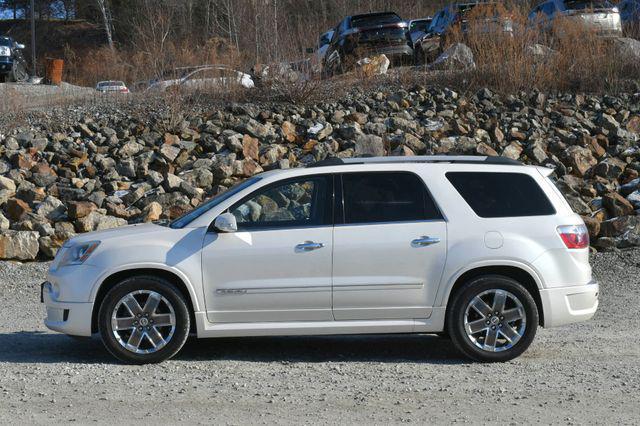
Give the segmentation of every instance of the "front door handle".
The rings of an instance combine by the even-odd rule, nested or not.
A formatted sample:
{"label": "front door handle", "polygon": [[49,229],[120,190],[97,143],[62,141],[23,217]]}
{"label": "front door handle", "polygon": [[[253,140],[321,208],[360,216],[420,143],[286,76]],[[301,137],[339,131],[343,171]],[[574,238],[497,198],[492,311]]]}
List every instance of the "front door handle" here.
{"label": "front door handle", "polygon": [[440,242],[440,238],[424,236],[417,239],[414,239],[410,244],[414,247],[424,247],[436,244]]}
{"label": "front door handle", "polygon": [[312,251],[320,249],[324,247],[324,243],[316,243],[312,241],[304,241],[306,242],[296,245],[295,250],[296,248],[296,252],[305,252]]}

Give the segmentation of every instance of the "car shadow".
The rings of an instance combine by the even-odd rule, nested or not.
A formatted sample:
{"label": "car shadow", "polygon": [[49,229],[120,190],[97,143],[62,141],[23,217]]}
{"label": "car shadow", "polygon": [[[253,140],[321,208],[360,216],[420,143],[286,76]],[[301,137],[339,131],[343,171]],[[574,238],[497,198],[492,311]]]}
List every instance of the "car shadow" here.
{"label": "car shadow", "polygon": [[211,359],[256,362],[378,362],[386,363],[405,362],[439,364],[460,364],[469,362],[455,350],[451,340],[433,335],[419,335],[408,334],[400,335],[319,336],[257,337],[206,339],[190,339],[176,358],[183,360],[204,360]]}
{"label": "car shadow", "polygon": [[[462,364],[468,362],[454,348],[450,340],[433,335],[367,335],[365,336],[307,336],[285,337],[257,337],[202,339],[190,338],[185,346],[174,359],[182,361],[205,361],[228,360],[251,362],[374,362],[390,363],[401,362],[440,364]],[[104,348],[99,337],[77,339],[68,336],[37,331],[22,331],[9,333],[0,333],[0,362],[27,363],[69,363],[92,364],[114,364],[119,363]]]}

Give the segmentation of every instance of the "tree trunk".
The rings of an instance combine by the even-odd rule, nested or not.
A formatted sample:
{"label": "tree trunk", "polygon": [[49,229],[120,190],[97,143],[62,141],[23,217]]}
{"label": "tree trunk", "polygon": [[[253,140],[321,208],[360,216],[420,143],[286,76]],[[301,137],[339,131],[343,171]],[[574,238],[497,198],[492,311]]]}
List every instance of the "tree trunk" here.
{"label": "tree trunk", "polygon": [[111,11],[109,6],[107,2],[109,0],[96,0],[97,5],[100,11],[102,17],[106,35],[109,46],[111,50],[114,50],[113,33],[113,25]]}

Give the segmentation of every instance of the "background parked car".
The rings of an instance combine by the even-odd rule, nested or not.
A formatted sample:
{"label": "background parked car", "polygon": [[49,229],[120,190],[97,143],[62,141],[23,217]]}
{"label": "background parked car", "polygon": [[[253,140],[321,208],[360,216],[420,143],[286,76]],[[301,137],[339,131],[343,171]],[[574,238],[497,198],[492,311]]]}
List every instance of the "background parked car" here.
{"label": "background parked car", "polygon": [[550,31],[553,26],[554,20],[560,17],[564,17],[572,21],[580,23],[596,31],[599,35],[610,36],[622,36],[622,27],[620,14],[617,7],[607,0],[548,0],[535,7],[529,14],[529,21],[534,22],[544,30]]}
{"label": "background parked car", "polygon": [[314,72],[321,72],[325,57],[330,45],[334,33],[333,29],[324,33],[319,37],[318,44],[314,52],[312,60],[312,68]]}
{"label": "background parked car", "polygon": [[0,81],[26,81],[29,77],[26,64],[21,51],[26,47],[22,44],[18,43],[11,37],[0,37]]}
{"label": "background parked car", "polygon": [[428,17],[426,18],[416,19],[409,21],[408,25],[409,35],[411,42],[412,46],[414,46],[417,40],[425,36],[430,26],[432,21],[432,17]]}
{"label": "background parked car", "polygon": [[250,75],[223,65],[213,65],[211,66],[205,66],[197,67],[178,78],[154,82],[148,89],[151,90],[165,91],[171,87],[175,88],[180,87],[191,89],[199,89],[216,88],[221,89],[236,86],[240,86],[246,88],[251,88],[255,87],[255,83]]}
{"label": "background parked car", "polygon": [[348,16],[337,26],[326,54],[323,68],[328,75],[347,71],[361,58],[378,54],[384,54],[393,62],[410,62],[413,57],[413,51],[408,34],[408,24],[394,12],[383,12],[359,15]]}
{"label": "background parked car", "polygon": [[622,23],[623,32],[625,36],[636,38],[640,38],[640,0],[623,0],[618,6],[619,11]]}
{"label": "background parked car", "polygon": [[97,83],[96,88],[97,91],[103,93],[124,93],[128,94],[130,92],[126,85],[123,81],[102,81]]}
{"label": "background parked car", "polygon": [[511,35],[513,31],[513,21],[510,16],[500,12],[498,3],[494,2],[457,3],[451,4],[438,11],[434,16],[426,35],[417,41],[414,47],[416,54],[416,63],[431,62],[449,46],[457,38],[465,39],[471,31],[483,35],[493,36],[500,33]]}

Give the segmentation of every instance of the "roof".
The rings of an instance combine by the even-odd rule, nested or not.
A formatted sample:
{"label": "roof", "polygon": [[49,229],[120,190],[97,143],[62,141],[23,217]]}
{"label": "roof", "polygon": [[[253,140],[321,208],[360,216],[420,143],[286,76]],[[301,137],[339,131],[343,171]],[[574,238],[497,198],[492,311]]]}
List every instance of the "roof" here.
{"label": "roof", "polygon": [[362,164],[380,164],[403,163],[441,163],[464,164],[506,165],[522,166],[523,163],[506,157],[486,156],[464,156],[442,155],[435,155],[433,156],[401,156],[379,157],[342,158],[332,157],[326,159],[309,165],[306,167],[321,167]]}

